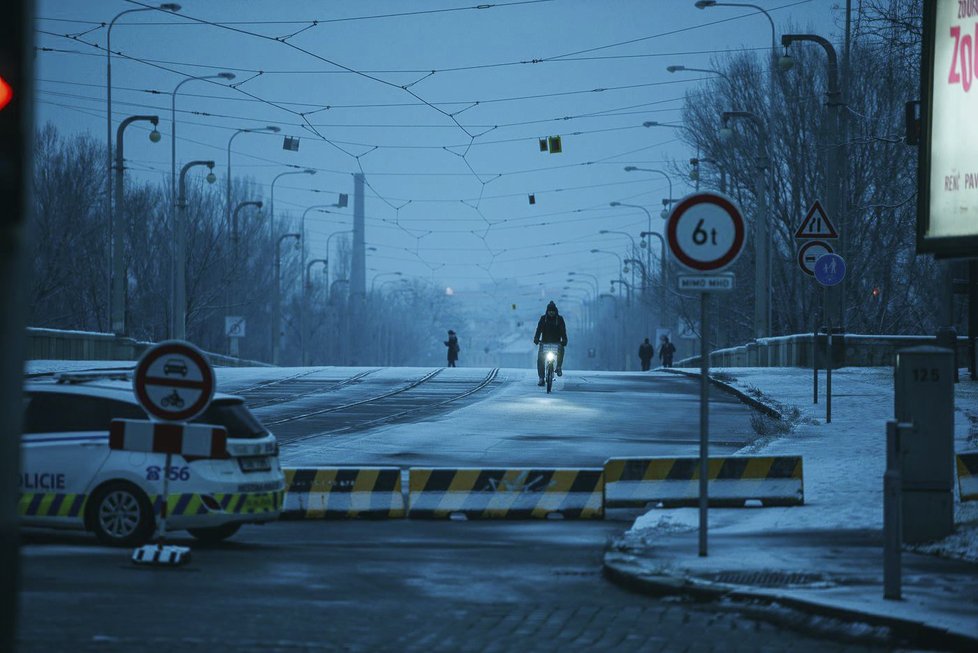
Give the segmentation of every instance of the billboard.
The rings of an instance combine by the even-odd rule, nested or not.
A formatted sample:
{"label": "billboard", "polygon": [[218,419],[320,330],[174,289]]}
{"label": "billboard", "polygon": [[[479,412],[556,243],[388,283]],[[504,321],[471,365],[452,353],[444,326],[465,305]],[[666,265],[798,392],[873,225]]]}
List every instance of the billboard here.
{"label": "billboard", "polygon": [[917,253],[931,253],[939,257],[978,257],[978,122],[975,118],[978,114],[978,1],[926,0],[924,4],[923,47],[921,66],[921,136],[919,147]]}

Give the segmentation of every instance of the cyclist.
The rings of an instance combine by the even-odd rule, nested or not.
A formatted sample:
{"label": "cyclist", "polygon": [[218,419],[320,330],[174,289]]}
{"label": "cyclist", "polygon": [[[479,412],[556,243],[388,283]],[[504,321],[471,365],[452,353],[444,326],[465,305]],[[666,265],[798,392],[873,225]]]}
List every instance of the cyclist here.
{"label": "cyclist", "polygon": [[[559,314],[555,302],[551,301],[547,306],[545,314],[540,317],[533,341],[535,345],[546,344],[560,344],[558,352],[555,371],[558,376],[562,376],[562,363],[567,342],[566,326],[563,318]],[[544,376],[545,365],[543,348],[538,349],[538,357],[537,364],[539,380],[538,385],[542,387],[545,383]]]}

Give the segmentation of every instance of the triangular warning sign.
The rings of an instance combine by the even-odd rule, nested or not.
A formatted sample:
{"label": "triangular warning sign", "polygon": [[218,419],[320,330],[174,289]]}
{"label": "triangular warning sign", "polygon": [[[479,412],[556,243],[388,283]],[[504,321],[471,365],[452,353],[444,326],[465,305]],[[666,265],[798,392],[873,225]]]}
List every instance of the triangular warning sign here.
{"label": "triangular warning sign", "polygon": [[811,207],[802,223],[795,234],[795,238],[804,239],[838,239],[839,235],[818,200],[816,200]]}

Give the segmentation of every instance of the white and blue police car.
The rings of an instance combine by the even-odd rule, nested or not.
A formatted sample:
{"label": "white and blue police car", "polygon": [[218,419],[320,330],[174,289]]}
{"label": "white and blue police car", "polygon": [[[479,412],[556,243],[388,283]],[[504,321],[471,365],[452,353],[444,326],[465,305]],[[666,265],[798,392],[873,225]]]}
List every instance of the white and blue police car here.
{"label": "white and blue police car", "polygon": [[226,459],[201,459],[173,455],[169,469],[165,469],[165,454],[109,450],[109,423],[116,418],[144,420],[148,417],[137,401],[127,374],[98,373],[92,374],[67,374],[45,379],[30,379],[25,383],[18,512],[22,525],[90,530],[105,544],[130,547],[144,543],[153,536],[163,501],[161,484],[165,474],[169,477],[167,531],[185,530],[201,541],[219,541],[232,536],[244,523],[262,523],[278,519],[284,495],[284,477],[280,467],[276,439],[249,411],[242,398],[217,393],[207,410],[193,422],[223,426],[228,432]]}

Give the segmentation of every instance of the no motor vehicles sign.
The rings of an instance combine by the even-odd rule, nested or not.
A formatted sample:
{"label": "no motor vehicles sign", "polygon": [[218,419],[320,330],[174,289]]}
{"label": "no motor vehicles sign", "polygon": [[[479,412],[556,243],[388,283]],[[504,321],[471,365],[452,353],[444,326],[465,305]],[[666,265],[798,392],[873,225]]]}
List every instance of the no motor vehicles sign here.
{"label": "no motor vehicles sign", "polygon": [[201,414],[209,405],[215,391],[215,379],[213,370],[201,351],[189,343],[181,341],[165,341],[146,351],[138,363],[133,380],[133,389],[140,404],[152,416],[160,420],[178,422],[189,421]]}

